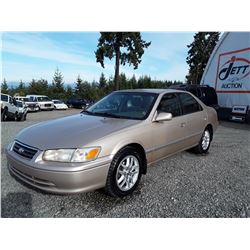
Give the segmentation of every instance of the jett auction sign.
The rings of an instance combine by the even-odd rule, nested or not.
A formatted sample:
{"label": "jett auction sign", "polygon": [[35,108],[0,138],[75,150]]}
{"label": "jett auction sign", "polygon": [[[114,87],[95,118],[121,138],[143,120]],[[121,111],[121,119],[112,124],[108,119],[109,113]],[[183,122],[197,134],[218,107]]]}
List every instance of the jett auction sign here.
{"label": "jett auction sign", "polygon": [[215,87],[217,92],[227,92],[250,93],[250,48],[246,48],[240,50],[223,53],[219,55],[218,63],[217,68],[216,83]]}

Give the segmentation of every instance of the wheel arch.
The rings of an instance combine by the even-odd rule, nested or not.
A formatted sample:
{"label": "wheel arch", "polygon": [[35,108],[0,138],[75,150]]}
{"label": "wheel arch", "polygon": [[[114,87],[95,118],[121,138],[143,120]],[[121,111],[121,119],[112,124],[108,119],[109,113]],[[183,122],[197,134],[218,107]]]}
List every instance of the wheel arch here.
{"label": "wheel arch", "polygon": [[120,148],[115,154],[121,150],[125,149],[123,148],[131,147],[133,148],[141,155],[143,163],[142,164],[142,174],[146,174],[147,172],[147,160],[146,153],[143,146],[140,143],[132,142],[127,144],[120,147]]}

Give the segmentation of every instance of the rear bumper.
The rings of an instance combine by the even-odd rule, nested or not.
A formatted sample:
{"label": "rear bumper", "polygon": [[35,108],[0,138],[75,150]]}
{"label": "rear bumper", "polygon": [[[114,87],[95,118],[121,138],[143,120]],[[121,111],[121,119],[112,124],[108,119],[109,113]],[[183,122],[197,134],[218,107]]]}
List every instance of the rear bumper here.
{"label": "rear bumper", "polygon": [[20,158],[19,156],[15,157],[12,151],[6,150],[6,154],[8,163],[8,168],[11,174],[15,176],[18,179],[34,187],[47,192],[54,193],[59,193],[63,194],[85,192],[98,189],[105,186],[110,163],[101,164],[84,170],[76,171],[62,171],[46,170],[31,166],[31,164],[24,163]]}

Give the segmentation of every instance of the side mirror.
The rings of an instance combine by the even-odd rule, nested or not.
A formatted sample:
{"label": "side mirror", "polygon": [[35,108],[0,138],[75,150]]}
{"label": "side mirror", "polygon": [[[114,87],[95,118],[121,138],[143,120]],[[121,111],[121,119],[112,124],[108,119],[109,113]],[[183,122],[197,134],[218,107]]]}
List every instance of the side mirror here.
{"label": "side mirror", "polygon": [[159,113],[158,113],[154,121],[155,122],[168,121],[172,120],[172,115],[171,113],[161,112]]}

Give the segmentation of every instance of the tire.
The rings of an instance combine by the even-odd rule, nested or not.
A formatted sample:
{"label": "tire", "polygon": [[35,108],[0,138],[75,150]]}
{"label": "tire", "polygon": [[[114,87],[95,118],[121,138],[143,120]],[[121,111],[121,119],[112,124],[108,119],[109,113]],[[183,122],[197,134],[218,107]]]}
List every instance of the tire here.
{"label": "tire", "polygon": [[212,138],[212,131],[208,128],[206,128],[203,133],[198,145],[197,146],[193,148],[193,151],[198,154],[206,154],[208,151],[209,150]]}
{"label": "tire", "polygon": [[21,119],[22,118],[18,116],[18,113],[15,113],[14,120],[15,121],[20,121]]}
{"label": "tire", "polygon": [[108,174],[105,189],[106,194],[115,197],[123,197],[128,195],[132,193],[137,187],[140,181],[141,176],[142,172],[142,165],[143,163],[141,155],[132,147],[125,147],[118,152],[114,157],[111,163]]}
{"label": "tire", "polygon": [[8,113],[7,109],[3,109],[1,115],[1,121],[6,121],[8,117],[8,115],[7,117]]}
{"label": "tire", "polygon": [[27,115],[26,113],[23,117],[23,121],[26,121],[26,117]]}

